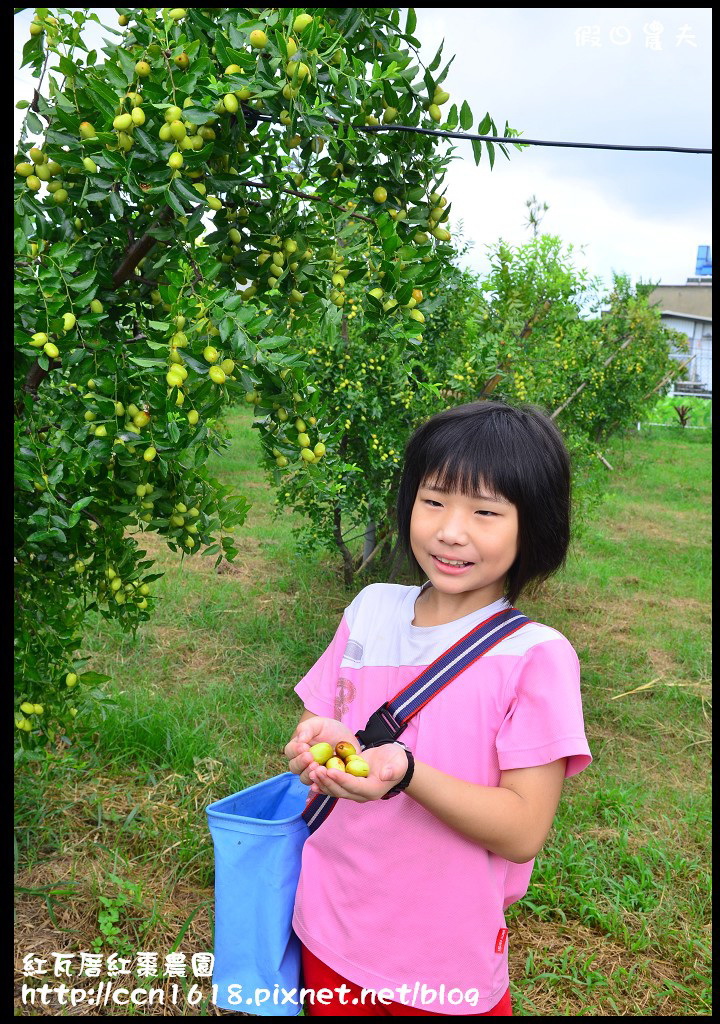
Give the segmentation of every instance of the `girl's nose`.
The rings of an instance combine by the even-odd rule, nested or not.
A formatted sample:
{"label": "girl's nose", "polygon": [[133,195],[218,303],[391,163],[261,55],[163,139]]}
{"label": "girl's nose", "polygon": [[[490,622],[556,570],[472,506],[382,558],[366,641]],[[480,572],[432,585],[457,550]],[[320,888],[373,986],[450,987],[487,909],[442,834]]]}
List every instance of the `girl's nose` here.
{"label": "girl's nose", "polygon": [[451,511],[447,511],[442,521],[439,525],[437,535],[439,540],[447,543],[462,544],[467,542],[467,531],[464,518],[461,514]]}

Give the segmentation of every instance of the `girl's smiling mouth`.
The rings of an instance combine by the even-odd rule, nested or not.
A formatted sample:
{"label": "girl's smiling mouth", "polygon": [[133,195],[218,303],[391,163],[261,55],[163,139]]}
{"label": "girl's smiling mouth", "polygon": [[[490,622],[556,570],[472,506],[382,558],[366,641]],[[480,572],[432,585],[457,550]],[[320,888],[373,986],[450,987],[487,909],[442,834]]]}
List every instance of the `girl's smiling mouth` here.
{"label": "girl's smiling mouth", "polygon": [[437,566],[443,571],[458,572],[473,566],[476,563],[455,559],[449,559],[434,554],[431,556]]}

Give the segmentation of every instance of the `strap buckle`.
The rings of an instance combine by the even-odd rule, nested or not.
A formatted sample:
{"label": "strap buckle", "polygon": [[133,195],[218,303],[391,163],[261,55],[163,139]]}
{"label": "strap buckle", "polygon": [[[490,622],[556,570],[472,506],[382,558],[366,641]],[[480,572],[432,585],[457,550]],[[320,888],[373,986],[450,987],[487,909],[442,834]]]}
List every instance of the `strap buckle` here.
{"label": "strap buckle", "polygon": [[408,723],[401,723],[397,721],[386,702],[371,715],[364,729],[355,733],[363,748],[366,749],[395,742],[405,729]]}

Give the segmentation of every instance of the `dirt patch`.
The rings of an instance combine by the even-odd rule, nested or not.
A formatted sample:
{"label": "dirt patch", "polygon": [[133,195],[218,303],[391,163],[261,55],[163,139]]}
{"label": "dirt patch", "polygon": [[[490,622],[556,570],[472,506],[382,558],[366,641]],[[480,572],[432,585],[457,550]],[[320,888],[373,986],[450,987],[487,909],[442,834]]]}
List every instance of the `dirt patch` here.
{"label": "dirt patch", "polygon": [[679,545],[677,531],[670,528],[665,529],[654,520],[634,517],[631,522],[614,522],[613,527],[613,532],[620,536],[632,534],[641,536],[645,538],[672,544]]}
{"label": "dirt patch", "polygon": [[170,574],[175,573],[179,575],[185,572],[198,573],[209,576],[219,575],[228,576],[243,583],[253,583],[267,571],[268,556],[264,542],[254,537],[248,532],[244,532],[241,539],[235,538],[238,554],[231,563],[223,557],[218,561],[218,554],[204,556],[201,552],[191,555],[172,552],[162,538],[156,534],[135,535],[141,550],[147,551],[147,557],[155,560],[157,570]]}
{"label": "dirt patch", "polygon": [[255,562],[250,558],[238,556],[233,562],[229,562],[224,559],[219,563],[215,571],[219,575],[229,577],[243,583],[255,583],[258,578],[260,560],[259,556]]}
{"label": "dirt patch", "polygon": [[647,657],[652,669],[653,676],[658,676],[662,678],[677,678],[677,664],[673,656],[666,651],[651,648],[647,650]]}
{"label": "dirt patch", "polygon": [[668,596],[661,599],[649,597],[643,597],[643,601],[648,607],[672,608],[676,609],[686,616],[692,614],[697,616],[698,620],[710,624],[711,620],[712,605],[709,601],[705,602],[690,598]]}
{"label": "dirt patch", "polygon": [[[561,605],[563,613],[573,616],[572,639],[587,634],[594,636],[618,636],[620,644],[634,632],[634,623],[642,621],[648,608],[657,608],[661,610],[677,609],[678,619],[685,618],[709,625],[711,621],[711,603],[695,599],[669,596],[661,598],[639,591],[626,598],[616,594],[611,599],[598,604],[595,592],[588,587],[579,587],[553,596],[553,602]],[[641,583],[635,576],[619,578],[617,582],[624,586],[633,587]]]}
{"label": "dirt patch", "polygon": [[[594,1015],[640,1016],[653,998],[655,1015],[686,1016],[683,991],[689,980],[672,963],[652,953],[635,953],[629,958],[628,949],[604,935],[578,924],[549,923],[530,916],[517,918],[511,925],[509,961],[512,993],[513,980],[533,978],[533,970],[550,974],[548,978],[540,977],[536,983],[522,988],[525,998],[531,1000],[534,1008],[529,1015],[544,1016],[587,1016],[589,1001],[597,1008]],[[619,984],[611,983],[612,1002],[603,1007],[602,980],[611,978],[614,972],[628,977],[626,994]],[[597,981],[597,988],[592,987],[592,980]],[[533,968],[533,961],[537,961],[539,967]],[[667,995],[660,994],[667,986]]]}

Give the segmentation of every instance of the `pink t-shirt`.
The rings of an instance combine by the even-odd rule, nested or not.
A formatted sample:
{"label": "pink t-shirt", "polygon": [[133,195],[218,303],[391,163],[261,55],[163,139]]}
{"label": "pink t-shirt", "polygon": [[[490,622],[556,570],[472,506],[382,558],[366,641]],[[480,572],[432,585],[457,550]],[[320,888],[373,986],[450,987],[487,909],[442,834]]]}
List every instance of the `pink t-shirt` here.
{"label": "pink t-shirt", "polygon": [[[479,1014],[493,1007],[508,988],[508,952],[503,909],[526,894],[534,861],[519,866],[491,853],[444,824],[404,792],[390,800],[359,804],[342,798],[304,846],[293,921],[295,932],[312,953],[345,978],[365,988],[392,990],[392,1000],[446,1015]],[[583,724],[577,655],[566,637],[547,626],[532,621],[497,645],[449,684],[412,720],[401,737],[417,760],[453,776],[484,786],[498,786],[501,770],[543,765],[567,756],[566,778],[579,772],[592,761]],[[413,626],[414,605],[421,588],[375,583],[361,591],[346,610],[331,645],[295,688],[308,711],[342,721],[355,734],[374,712],[473,627],[507,605],[502,600],[453,622],[433,627]]]}

